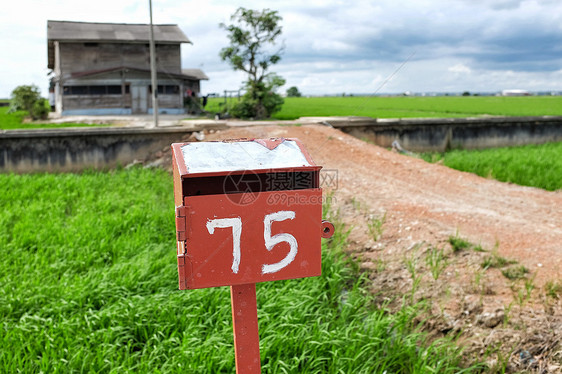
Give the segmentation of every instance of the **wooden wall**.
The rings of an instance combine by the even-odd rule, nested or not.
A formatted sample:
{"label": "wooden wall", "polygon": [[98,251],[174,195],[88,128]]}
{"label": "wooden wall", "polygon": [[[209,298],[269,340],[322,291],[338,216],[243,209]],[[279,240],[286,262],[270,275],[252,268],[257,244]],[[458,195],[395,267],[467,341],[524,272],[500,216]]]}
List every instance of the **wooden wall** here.
{"label": "wooden wall", "polygon": [[[183,105],[179,94],[159,94],[158,97],[158,104],[159,108],[181,108]],[[152,99],[150,95],[150,101],[149,99],[150,107],[152,107]]]}
{"label": "wooden wall", "polygon": [[196,80],[185,80],[184,83],[185,89],[190,89],[198,95],[200,94],[200,81]]}
{"label": "wooden wall", "polygon": [[[60,71],[62,78],[60,82],[61,86],[86,85],[116,85],[129,84],[146,86],[150,85],[150,76],[145,72],[132,70],[128,71],[115,71],[78,78],[72,78],[72,73],[103,70],[120,67],[126,67],[150,70],[150,57],[148,44],[138,43],[62,43],[58,43],[60,60]],[[61,95],[62,105],[61,110],[94,109],[132,108],[132,95],[130,93],[121,95]],[[174,74],[181,74],[181,59],[180,44],[163,44],[156,45],[157,61],[157,69],[162,72]],[[179,92],[175,94],[159,94],[159,108],[183,108],[182,88],[184,83],[182,79],[173,78],[168,75],[158,73],[158,85],[179,85]],[[147,94],[147,107],[152,108],[150,94]],[[194,82],[194,91],[199,92],[199,82]]]}
{"label": "wooden wall", "polygon": [[123,95],[63,95],[63,106],[64,110],[71,110],[89,108],[131,108],[131,94],[125,94]]}
{"label": "wooden wall", "polygon": [[[120,95],[63,95],[64,105],[63,103],[64,110],[69,110],[89,108],[131,108],[132,104],[131,94],[125,94],[122,99]],[[159,108],[181,108],[182,106],[180,94],[159,94],[158,99]],[[149,107],[152,107],[152,103],[151,96],[149,96]]]}
{"label": "wooden wall", "polygon": [[[61,70],[64,79],[70,77],[71,73],[112,68],[123,66],[145,69],[150,69],[150,57],[148,44],[118,43],[64,43],[60,42],[60,54]],[[157,70],[164,71],[170,73],[181,74],[181,53],[179,44],[164,44],[162,45],[156,45],[157,63]]]}

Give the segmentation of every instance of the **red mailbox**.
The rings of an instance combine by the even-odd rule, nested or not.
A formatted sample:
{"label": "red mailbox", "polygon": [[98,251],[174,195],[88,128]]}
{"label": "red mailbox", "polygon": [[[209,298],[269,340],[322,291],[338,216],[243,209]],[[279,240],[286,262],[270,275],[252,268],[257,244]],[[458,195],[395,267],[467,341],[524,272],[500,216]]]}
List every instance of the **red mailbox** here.
{"label": "red mailbox", "polygon": [[216,142],[176,143],[172,145],[174,174],[178,255],[179,289],[191,289],[262,282],[321,275],[321,236],[332,227],[322,221],[322,191],[319,187],[319,172],[321,168],[314,163],[298,139],[280,139],[260,140],[256,139]]}
{"label": "red mailbox", "polygon": [[231,285],[237,371],[242,368],[243,372],[259,372],[259,346],[255,294],[255,283],[321,275],[321,237],[331,237],[334,227],[328,222],[322,221],[322,190],[319,185],[320,166],[315,165],[299,139],[240,139],[231,141],[180,143],[172,144],[176,219],[179,286],[181,290]]}

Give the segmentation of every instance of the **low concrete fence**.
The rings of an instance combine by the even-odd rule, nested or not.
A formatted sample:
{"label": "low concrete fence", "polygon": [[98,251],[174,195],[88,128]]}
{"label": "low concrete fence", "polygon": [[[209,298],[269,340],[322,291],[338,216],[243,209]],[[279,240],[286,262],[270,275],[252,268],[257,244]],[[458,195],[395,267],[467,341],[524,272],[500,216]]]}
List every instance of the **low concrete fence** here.
{"label": "low concrete fence", "polygon": [[[220,128],[226,125],[213,123],[189,127],[139,128],[89,128],[34,130],[30,131],[20,130],[0,131],[0,172],[70,172],[88,169],[110,169],[120,165],[124,166],[136,160],[147,160],[153,154],[203,128]],[[309,119],[308,123],[320,122],[327,123],[342,131],[384,147],[391,147],[393,141],[398,140],[403,148],[415,152],[443,151],[456,148],[475,149],[562,141],[562,117],[512,117],[437,119],[377,119],[357,117],[331,117],[322,119]]]}
{"label": "low concrete fence", "polygon": [[505,117],[471,118],[429,119],[377,119],[358,117],[352,117],[325,121],[342,131],[384,147],[391,147],[393,141],[397,140],[407,150],[419,152],[441,152],[451,149],[477,149],[534,144],[542,144],[548,142],[562,141],[562,117]]}
{"label": "low concrete fence", "polygon": [[124,166],[136,160],[144,160],[157,152],[189,135],[192,131],[185,128],[157,128],[153,129],[139,128],[91,128],[35,130],[30,131],[16,130],[0,132],[0,171],[21,173],[36,172],[72,172],[87,169],[109,169],[120,165]]}

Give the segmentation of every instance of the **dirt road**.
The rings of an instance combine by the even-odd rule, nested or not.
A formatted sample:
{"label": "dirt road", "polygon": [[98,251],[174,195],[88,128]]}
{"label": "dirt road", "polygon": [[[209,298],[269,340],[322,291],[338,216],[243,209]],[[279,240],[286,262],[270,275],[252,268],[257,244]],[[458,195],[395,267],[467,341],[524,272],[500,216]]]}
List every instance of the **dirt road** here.
{"label": "dirt road", "polygon": [[366,204],[372,213],[386,212],[386,227],[395,229],[403,226],[402,245],[406,248],[420,241],[441,241],[456,233],[475,243],[481,243],[485,247],[491,249],[498,245],[499,254],[515,259],[535,273],[537,284],[542,285],[548,280],[562,278],[562,193],[503,183],[450,169],[442,165],[430,164],[415,158],[398,154],[367,143],[328,127],[320,126],[264,126],[223,131],[210,135],[207,140],[240,137],[296,137],[303,141],[315,161],[328,170],[337,170],[338,184],[334,190],[336,201],[344,202],[353,198]]}
{"label": "dirt road", "polygon": [[[533,372],[560,372],[562,364],[562,347],[560,343],[562,327],[562,306],[560,300],[546,296],[548,282],[562,282],[562,193],[498,182],[386,150],[324,126],[309,125],[305,126],[258,126],[230,129],[209,134],[205,140],[241,138],[297,137],[303,142],[314,160],[332,175],[337,172],[337,186],[332,185],[334,201],[350,230],[350,253],[360,261],[363,269],[369,272],[373,291],[380,296],[380,303],[414,292],[416,300],[430,300],[428,329],[438,335],[462,331],[468,354],[481,358],[487,350],[499,343],[503,344],[500,351],[508,358],[508,372],[527,368]],[[521,279],[508,279],[501,273],[510,266],[483,268],[484,261],[498,256],[514,262],[510,267],[529,270]],[[449,242],[451,236],[457,236],[483,248],[483,252],[472,250],[453,251]],[[440,250],[444,250],[443,271],[436,279],[427,256]],[[382,236],[376,239],[367,226],[384,217]],[[416,276],[408,265],[413,263],[420,278],[419,286],[414,283]],[[518,354],[525,351],[531,354],[532,360],[523,361]],[[492,365],[500,365],[497,355],[486,358]]]}

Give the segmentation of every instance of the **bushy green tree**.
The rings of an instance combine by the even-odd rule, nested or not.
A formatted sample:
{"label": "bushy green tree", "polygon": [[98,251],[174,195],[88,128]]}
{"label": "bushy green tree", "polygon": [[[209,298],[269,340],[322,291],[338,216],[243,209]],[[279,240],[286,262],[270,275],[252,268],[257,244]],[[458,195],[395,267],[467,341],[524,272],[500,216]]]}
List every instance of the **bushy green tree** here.
{"label": "bushy green tree", "polygon": [[296,86],[291,86],[286,92],[287,96],[290,97],[301,97],[301,94]]}
{"label": "bushy green tree", "polygon": [[276,39],[281,35],[282,29],[280,23],[282,19],[277,12],[268,9],[260,10],[253,10],[240,7],[231,17],[232,24],[228,25],[221,23],[220,27],[227,30],[230,45],[221,50],[220,55],[223,61],[227,61],[234,69],[246,72],[249,76],[246,85],[246,94],[242,97],[240,102],[233,106],[230,111],[232,115],[239,117],[254,118],[266,118],[282,107],[283,99],[274,91],[285,83],[282,78],[268,71],[269,67],[281,60],[282,47],[272,50],[276,43]]}
{"label": "bushy green tree", "polygon": [[42,98],[38,99],[40,100],[35,101],[35,102],[30,113],[31,115],[34,120],[41,119],[47,119],[50,108],[46,99]]}
{"label": "bushy green tree", "polygon": [[12,112],[20,110],[27,111],[31,114],[35,102],[41,98],[39,88],[35,85],[22,85],[17,87],[13,90],[11,94],[10,107],[9,111]]}
{"label": "bushy green tree", "polygon": [[264,82],[258,84],[257,89],[248,89],[238,102],[228,108],[230,114],[235,117],[242,118],[252,118],[256,119],[269,117],[272,114],[280,110],[284,102],[282,97],[275,92],[279,87],[285,84],[285,80],[279,76],[271,72],[265,79]]}

